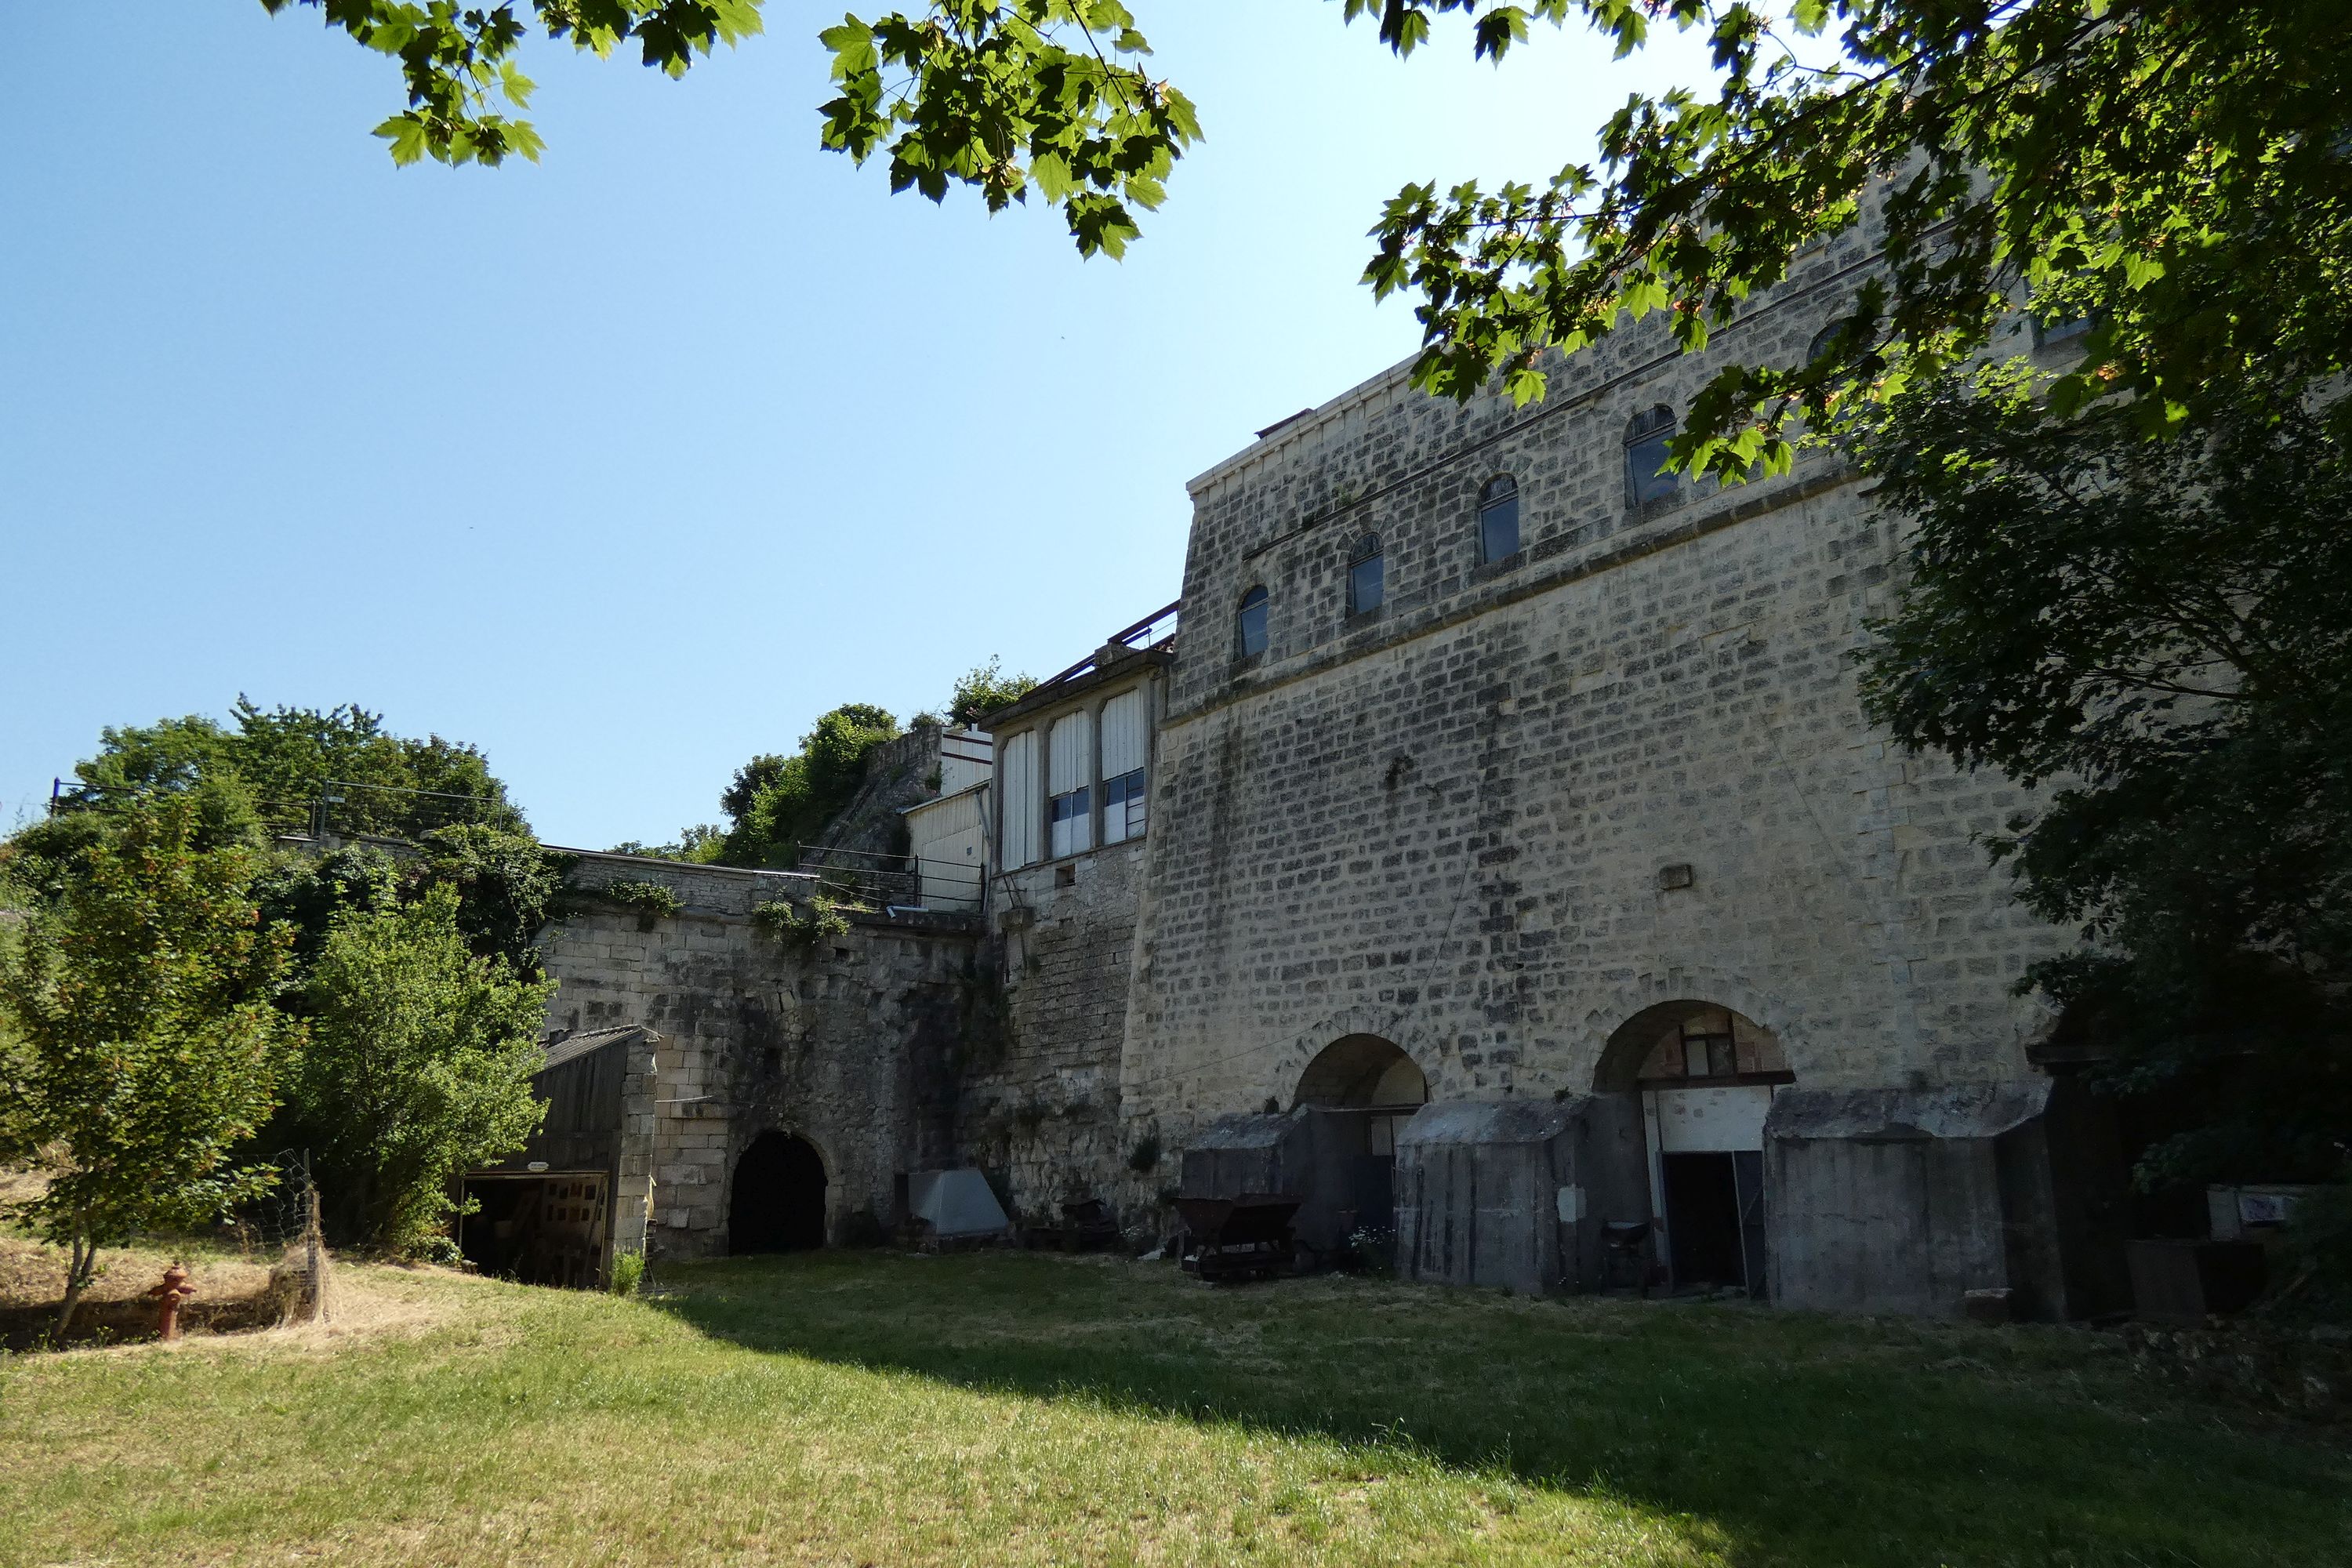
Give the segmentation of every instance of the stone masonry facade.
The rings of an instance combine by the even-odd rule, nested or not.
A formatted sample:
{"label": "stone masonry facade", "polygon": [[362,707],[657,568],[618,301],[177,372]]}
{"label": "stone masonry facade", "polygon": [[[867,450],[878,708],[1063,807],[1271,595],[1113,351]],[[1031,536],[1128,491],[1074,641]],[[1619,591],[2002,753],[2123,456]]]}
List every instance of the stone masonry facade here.
{"label": "stone masonry facade", "polygon": [[[1892,601],[1903,541],[1832,454],[1809,454],[1790,476],[1638,505],[1628,498],[1624,436],[1639,414],[1676,409],[1729,356],[1794,360],[1843,304],[1852,274],[1828,255],[1697,355],[1679,354],[1654,317],[1555,367],[1549,398],[1519,412],[1497,397],[1458,407],[1412,390],[1402,366],[1282,429],[1194,482],[1185,643],[1162,731],[1121,1080],[1125,1113],[1171,1127],[1290,1097],[1307,1061],[1335,1037],[1366,1032],[1395,1040],[1422,1067],[1434,1099],[1589,1092],[1612,1032],[1653,1002],[1695,996],[1734,1008],[1776,1033],[1800,1082],[1827,1086],[2011,1079],[2028,1071],[2023,1049],[2048,1022],[2010,985],[2057,937],[2017,908],[1975,842],[2024,800],[2013,787],[1903,753],[1863,718],[1852,654]],[[1499,474],[1517,483],[1521,550],[1496,563],[1476,561],[1475,498]],[[1364,535],[1379,538],[1386,601],[1368,616],[1348,613],[1343,577]],[[1243,658],[1229,628],[1245,592],[1269,595],[1267,649]]]}
{"label": "stone masonry facade", "polygon": [[[1747,1215],[1747,1283],[1798,1300],[1949,1312],[1967,1290],[2014,1283],[2068,1311],[2072,1262],[2044,1262],[2018,1235],[2072,1201],[2050,1184],[2068,1136],[2028,1052],[2053,1023],[2013,983],[2063,940],[2018,907],[1979,842],[2030,798],[2008,784],[1905,753],[1864,716],[1853,655],[1899,588],[1906,539],[1834,453],[1806,453],[1790,475],[1639,499],[1627,447],[1731,359],[1797,362],[1843,308],[1865,262],[1853,247],[1821,250],[1697,354],[1682,354],[1655,317],[1553,365],[1546,401],[1444,403],[1414,391],[1401,366],[1283,426],[1194,481],[1180,647],[1152,654],[1148,828],[1142,837],[992,874],[978,914],[875,913],[814,951],[787,950],[751,918],[760,901],[808,898],[809,878],[590,856],[580,876],[658,879],[686,899],[675,920],[594,910],[549,929],[556,1030],[646,1025],[658,1039],[628,1114],[661,1247],[688,1254],[725,1248],[729,1173],[763,1131],[798,1132],[824,1161],[830,1238],[877,1235],[898,1218],[898,1178],[918,1170],[978,1165],[1017,1220],[1050,1220],[1065,1200],[1109,1198],[1138,1235],[1160,1230],[1186,1147],[1308,1137],[1302,1085],[1318,1056],[1379,1046],[1420,1068],[1427,1105],[1319,1111],[1325,1170],[1363,1173],[1393,1159],[1401,1226],[1460,1241],[1462,1280],[1587,1289],[1601,1268],[1599,1204],[1654,1204],[1661,1135],[1624,1087],[1682,1009],[1718,1009],[1774,1047],[1767,1131],[1723,1154],[1777,1184]],[[1107,645],[1101,668],[1001,715],[999,741],[1086,700],[1122,656]],[[1479,500],[1504,476],[1517,487],[1517,550],[1480,560]],[[1888,1243],[1859,1285],[1837,1217],[1885,1211]],[[1381,602],[1352,609],[1349,573],[1370,552],[1381,560]],[[1244,647],[1235,616],[1263,592],[1265,646]],[[1516,1207],[1476,1195],[1507,1169]]]}
{"label": "stone masonry facade", "polygon": [[638,1024],[655,1031],[648,1068],[625,1080],[626,1128],[615,1211],[641,1213],[650,1192],[653,1245],[672,1257],[724,1251],[730,1173],[751,1141],[771,1129],[805,1138],[825,1163],[828,1234],[837,1239],[878,1238],[894,1218],[898,1174],[949,1163],[953,1069],[963,988],[976,939],[969,929],[881,919],[855,921],[846,935],[799,950],[761,931],[751,913],[763,901],[806,902],[817,884],[808,877],[602,855],[583,857],[573,886],[590,890],[616,879],[657,881],[681,895],[685,907],[677,916],[647,920],[629,909],[587,907],[548,928],[541,945],[548,973],[559,982],[549,1024],[561,1034]]}

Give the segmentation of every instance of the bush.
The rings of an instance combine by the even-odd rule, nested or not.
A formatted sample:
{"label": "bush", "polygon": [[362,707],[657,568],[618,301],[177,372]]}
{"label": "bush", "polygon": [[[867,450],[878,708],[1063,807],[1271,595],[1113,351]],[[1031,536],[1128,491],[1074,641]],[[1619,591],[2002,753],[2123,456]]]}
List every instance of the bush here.
{"label": "bush", "polygon": [[999,658],[992,656],[986,664],[973,668],[957,681],[949,708],[949,717],[957,726],[970,729],[989,714],[1011,706],[1034,689],[1038,682],[1025,674],[1009,675],[1003,673]]}
{"label": "bush", "polygon": [[611,903],[635,910],[640,931],[651,931],[656,920],[675,917],[684,910],[683,899],[673,889],[660,882],[640,879],[623,879],[611,881],[595,889],[594,896]]}
{"label": "bush", "polygon": [[2292,1311],[2341,1321],[2352,1320],[2352,1173],[2310,1191],[2294,1207],[2284,1237],[2286,1283],[2277,1292],[2281,1303]]}
{"label": "bush", "polygon": [[635,1297],[640,1289],[646,1269],[646,1256],[640,1248],[616,1249],[613,1259],[609,1287],[611,1293],[622,1297]]}
{"label": "bush", "polygon": [[810,952],[849,932],[849,922],[834,900],[821,892],[812,896],[805,910],[787,899],[761,902],[751,911],[754,924],[789,948]]}
{"label": "bush", "polygon": [[455,1174],[521,1149],[543,1115],[530,1081],[543,1062],[538,1038],[551,984],[520,979],[503,959],[472,953],[459,923],[457,892],[444,884],[410,906],[385,911],[351,911],[338,917],[300,996],[311,1019],[310,1046],[300,1060],[291,1100],[296,1136],[318,1152],[323,1189],[335,1203],[341,1232],[399,1255],[415,1256],[436,1241],[454,1206],[447,1191]]}

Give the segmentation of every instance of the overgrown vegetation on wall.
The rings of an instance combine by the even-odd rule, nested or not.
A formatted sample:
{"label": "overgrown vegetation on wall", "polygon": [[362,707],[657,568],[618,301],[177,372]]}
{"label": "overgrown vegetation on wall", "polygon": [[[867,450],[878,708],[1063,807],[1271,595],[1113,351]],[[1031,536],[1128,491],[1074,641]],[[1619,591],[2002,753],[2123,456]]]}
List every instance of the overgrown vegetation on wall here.
{"label": "overgrown vegetation on wall", "polygon": [[588,896],[635,911],[640,931],[651,931],[658,920],[675,917],[684,910],[684,900],[676,891],[662,882],[635,879],[614,879],[588,891]]}
{"label": "overgrown vegetation on wall", "polygon": [[839,905],[822,890],[812,895],[804,908],[782,898],[756,905],[751,915],[757,927],[791,950],[812,952],[827,942],[848,934],[850,926]]}

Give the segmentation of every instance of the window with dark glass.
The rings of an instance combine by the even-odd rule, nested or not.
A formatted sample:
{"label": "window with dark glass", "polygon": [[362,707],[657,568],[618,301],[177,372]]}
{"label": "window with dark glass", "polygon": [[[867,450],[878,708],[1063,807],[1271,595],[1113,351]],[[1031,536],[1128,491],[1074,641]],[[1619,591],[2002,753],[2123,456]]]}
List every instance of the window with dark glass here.
{"label": "window with dark glass", "polygon": [[1489,480],[1481,492],[1478,510],[1479,559],[1485,563],[1499,562],[1517,552],[1519,546],[1518,493],[1514,478],[1504,474]]}
{"label": "window with dark glass", "polygon": [[2038,315],[2033,318],[2033,332],[2036,348],[2048,348],[2076,341],[2087,335],[2097,322],[2093,316],[2051,319]]}
{"label": "window with dark glass", "polygon": [[1805,363],[1809,366],[1821,361],[1827,355],[1837,339],[1843,322],[1839,321],[1832,321],[1817,332],[1809,342]]}
{"label": "window with dark glass", "polygon": [[1363,615],[1379,608],[1384,598],[1383,558],[1378,535],[1367,534],[1358,540],[1350,553],[1348,580],[1348,605],[1350,615]]}
{"label": "window with dark glass", "polygon": [[1251,588],[1242,598],[1237,615],[1238,653],[1245,658],[1262,654],[1267,646],[1269,596],[1267,591],[1261,586]]}
{"label": "window with dark glass", "polygon": [[1636,416],[1629,425],[1625,439],[1626,472],[1630,498],[1635,505],[1645,505],[1672,498],[1678,490],[1679,476],[1663,470],[1669,455],[1668,443],[1675,429],[1675,418],[1669,408],[1660,405]]}

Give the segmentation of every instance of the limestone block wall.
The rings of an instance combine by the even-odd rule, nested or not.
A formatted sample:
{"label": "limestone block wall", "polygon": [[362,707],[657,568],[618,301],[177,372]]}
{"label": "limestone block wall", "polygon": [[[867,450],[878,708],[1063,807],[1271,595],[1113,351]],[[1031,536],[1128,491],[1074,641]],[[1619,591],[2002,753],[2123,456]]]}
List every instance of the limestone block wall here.
{"label": "limestone block wall", "polygon": [[[2016,1079],[2043,1016],[2008,986],[2059,938],[2018,910],[1976,843],[2024,798],[2008,784],[1906,756],[1863,720],[1851,656],[1895,586],[1902,540],[1829,455],[1809,457],[1790,477],[1639,506],[1628,495],[1624,436],[1634,415],[1661,405],[1678,411],[1727,354],[1799,357],[1854,281],[1844,258],[1831,255],[1689,358],[1648,325],[1623,331],[1555,371],[1551,398],[1523,412],[1492,397],[1461,408],[1411,390],[1401,366],[1195,480],[1185,642],[1162,734],[1122,1068],[1124,1112],[1177,1134],[1206,1116],[1290,1102],[1307,1061],[1341,1035],[1381,1034],[1415,1058],[1435,1100],[1588,1092],[1609,1035],[1646,1005],[1687,997],[1728,1005],[1776,1034],[1800,1084],[1828,1086]],[[1476,495],[1503,472],[1519,486],[1521,551],[1500,563],[1477,562]],[[1371,615],[1349,616],[1342,583],[1362,535],[1381,539],[1388,597]],[[1268,649],[1244,659],[1225,631],[1244,592],[1270,592]]]}
{"label": "limestone block wall", "polygon": [[1118,1111],[1118,1074],[1144,841],[1131,841],[1000,876],[992,895],[1011,1028],[1003,1041],[975,1044],[958,1107],[956,1142],[966,1157],[996,1176],[1021,1219],[1042,1220],[1056,1215],[1062,1201],[1097,1196],[1132,1215],[1159,1186],[1173,1183],[1175,1167],[1133,1170],[1129,1158],[1149,1130],[1129,1128]]}
{"label": "limestone block wall", "polygon": [[770,899],[805,899],[811,878],[609,856],[584,856],[574,885],[592,889],[614,877],[663,881],[686,900],[681,915],[646,922],[632,910],[590,907],[542,933],[541,954],[559,987],[551,1005],[550,1028],[573,1030],[641,1023],[659,1035],[648,1073],[632,1073],[625,1097],[627,1134],[649,1141],[652,1245],[673,1257],[724,1251],[729,1179],[744,1149],[761,1132],[774,1129],[805,1137],[821,1154],[827,1174],[828,1234],[844,1240],[876,1233],[891,1219],[897,1174],[949,1162],[950,1088],[946,1085],[972,932],[908,919],[863,921],[813,952],[791,949],[756,928],[750,910]]}

